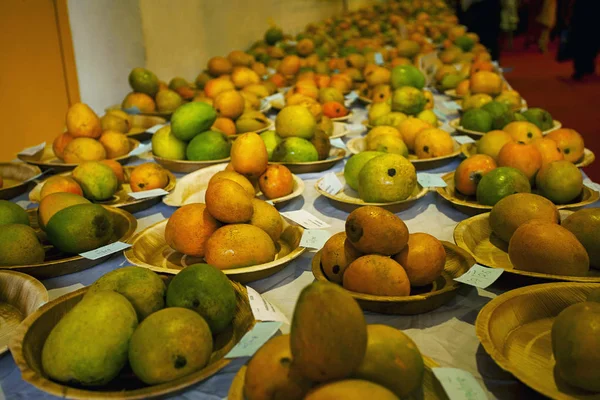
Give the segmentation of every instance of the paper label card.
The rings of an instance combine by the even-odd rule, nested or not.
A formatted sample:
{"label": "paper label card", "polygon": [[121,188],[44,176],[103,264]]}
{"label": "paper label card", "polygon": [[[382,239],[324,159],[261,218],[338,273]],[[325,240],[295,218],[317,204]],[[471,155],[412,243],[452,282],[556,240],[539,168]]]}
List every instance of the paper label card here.
{"label": "paper label card", "polygon": [[456,281],[473,286],[483,289],[487,288],[495,282],[502,274],[504,270],[500,268],[489,268],[478,264],[474,264],[466,273],[459,277],[454,279]]}
{"label": "paper label card", "polygon": [[284,217],[289,219],[293,221],[307,229],[322,229],[330,227],[330,225],[322,221],[313,215],[308,212],[304,210],[299,210],[295,211],[292,211],[281,213]]}
{"label": "paper label card", "polygon": [[145,153],[152,150],[152,145],[151,143],[147,143],[145,144],[141,144],[134,149],[128,154],[131,156],[137,156]]}
{"label": "paper label card", "polygon": [[600,184],[594,182],[589,179],[587,179],[583,181],[584,185],[596,191],[599,191],[600,193]]}
{"label": "paper label card", "polygon": [[434,113],[437,117],[438,119],[442,121],[446,121],[447,117],[443,112],[438,109],[433,109]]}
{"label": "paper label card", "polygon": [[132,192],[128,193],[129,196],[137,200],[156,197],[166,195],[169,193],[163,189],[159,188],[155,189],[137,192]]}
{"label": "paper label card", "polygon": [[462,108],[454,101],[445,101],[441,104],[447,109],[455,111],[459,110]]}
{"label": "paper label card", "polygon": [[378,52],[374,54],[374,60],[376,64],[380,66],[384,65],[384,61],[383,57],[381,53]]}
{"label": "paper label card", "polygon": [[285,315],[276,307],[272,304],[266,300],[255,290],[248,286],[246,287],[248,294],[249,300],[252,312],[256,320],[263,321],[278,321],[283,322],[289,325],[289,321]]}
{"label": "paper label card", "polygon": [[84,287],[85,287],[83,284],[79,283],[75,283],[75,284],[65,287],[48,290],[48,293],[49,301],[52,301],[57,298],[64,295],[75,291]]}
{"label": "paper label card", "polygon": [[147,129],[146,132],[153,134],[155,133],[162,128],[168,125],[169,124],[157,124]]}
{"label": "paper label card", "polygon": [[460,135],[456,136],[452,136],[453,139],[460,144],[476,143],[474,142],[476,141],[472,138],[468,136],[464,135]]}
{"label": "paper label card", "polygon": [[347,124],[347,129],[351,131],[352,132],[363,132],[365,129],[366,131],[366,126],[362,124]]}
{"label": "paper label card", "polygon": [[356,91],[351,91],[350,93],[345,96],[345,105],[346,107],[350,107],[354,101],[358,98],[358,93],[357,95]]}
{"label": "paper label card", "polygon": [[129,114],[140,114],[141,112],[141,110],[136,106],[131,106],[133,107],[125,108],[122,110]]}
{"label": "paper label card", "polygon": [[232,358],[251,357],[278,331],[282,324],[281,322],[274,321],[270,322],[257,322],[252,329],[243,336],[239,343],[235,345],[227,355],[225,355],[225,358]]}
{"label": "paper label card", "polygon": [[324,246],[328,239],[332,236],[331,233],[326,230],[316,230],[306,229],[304,231],[299,244],[302,247],[313,249],[320,249]]}
{"label": "paper label card", "polygon": [[81,256],[87,259],[94,260],[116,253],[131,247],[131,244],[126,243],[118,241],[88,252],[80,253],[80,257]]}
{"label": "paper label card", "polygon": [[342,190],[344,186],[334,172],[330,172],[325,175],[320,181],[319,179],[318,187],[322,190],[332,195],[336,195],[338,193]]}
{"label": "paper label card", "polygon": [[46,141],[35,146],[33,146],[22,150],[17,154],[22,155],[33,156],[44,149],[46,145]]}
{"label": "paper label card", "polygon": [[444,389],[450,400],[487,400],[488,398],[481,386],[473,376],[473,375],[466,371],[454,368],[432,368],[433,373]]}
{"label": "paper label card", "polygon": [[441,177],[439,174],[427,173],[417,173],[417,179],[418,183],[423,187],[446,187],[447,185],[445,181]]}
{"label": "paper label card", "polygon": [[337,147],[342,148],[346,148],[346,145],[341,138],[336,138],[330,140],[331,145]]}

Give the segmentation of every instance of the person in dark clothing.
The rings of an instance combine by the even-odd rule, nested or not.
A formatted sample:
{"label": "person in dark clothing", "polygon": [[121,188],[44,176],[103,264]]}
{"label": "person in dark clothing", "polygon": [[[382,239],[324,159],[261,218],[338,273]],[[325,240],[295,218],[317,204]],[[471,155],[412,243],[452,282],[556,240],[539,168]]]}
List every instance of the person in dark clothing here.
{"label": "person in dark clothing", "polygon": [[581,80],[587,75],[591,75],[595,73],[595,60],[600,48],[600,24],[597,19],[600,14],[600,0],[574,0],[570,22],[570,29],[569,44],[573,60],[574,71],[572,78],[576,80]]}
{"label": "person in dark clothing", "polygon": [[[500,53],[501,17],[501,0],[472,0],[463,3],[463,12],[459,14],[460,22],[468,27],[468,30],[475,33],[479,36],[481,42],[489,51],[493,60],[499,60]],[[464,3],[469,3],[465,8]]]}

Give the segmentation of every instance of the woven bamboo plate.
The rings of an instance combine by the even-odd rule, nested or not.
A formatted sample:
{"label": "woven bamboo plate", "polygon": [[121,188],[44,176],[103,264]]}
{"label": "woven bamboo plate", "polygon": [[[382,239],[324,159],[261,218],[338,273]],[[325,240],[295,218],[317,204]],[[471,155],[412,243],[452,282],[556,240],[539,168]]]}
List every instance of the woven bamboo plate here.
{"label": "woven bamboo plate", "polygon": [[311,173],[324,171],[330,169],[337,163],[345,158],[346,154],[346,150],[333,146],[331,146],[329,157],[324,160],[309,162],[270,162],[273,164],[281,164],[287,167],[293,174]]}
{"label": "woven bamboo plate", "polygon": [[[463,133],[468,136],[476,140],[480,139],[487,132],[479,132],[463,128],[460,124],[460,118],[456,118],[449,122],[449,126],[458,131]],[[542,132],[543,135],[546,135],[551,132],[561,128],[563,124],[557,120],[553,120],[553,126],[552,128]]]}
{"label": "woven bamboo plate", "polygon": [[2,324],[0,324],[0,355],[8,350],[8,344],[10,339],[13,335],[15,330],[23,320],[25,318],[37,310],[39,307],[48,302],[48,293],[43,284],[36,279],[28,275],[14,271],[0,271],[0,314],[2,318]]}
{"label": "woven bamboo plate", "polygon": [[27,191],[30,186],[34,184],[33,180],[41,175],[41,171],[38,167],[24,163],[16,162],[10,163],[0,163],[0,177],[2,177],[3,183],[2,187],[0,189],[0,200],[9,200]]}
{"label": "woven bamboo plate", "polygon": [[63,296],[43,306],[24,321],[17,330],[10,344],[10,349],[16,364],[21,371],[22,379],[45,392],[62,398],[79,399],[115,399],[128,400],[152,398],[177,392],[202,381],[215,374],[231,362],[223,357],[230,351],[253,326],[254,320],[245,288],[232,281],[236,294],[237,305],[234,318],[231,325],[224,331],[213,337],[213,351],[206,367],[189,375],[166,383],[150,386],[142,383],[127,366],[113,381],[102,387],[75,387],[52,381],[43,373],[41,359],[43,345],[50,332],[63,316],[81,300],[88,288],[83,288]]}
{"label": "woven bamboo plate", "polygon": [[346,115],[341,117],[331,118],[332,121],[337,122],[346,122],[350,120],[352,118],[353,114],[354,113],[350,112]]}
{"label": "woven bamboo plate", "polygon": [[[132,264],[147,268],[157,272],[172,274],[176,274],[182,269],[189,265],[205,262],[203,258],[187,256],[172,249],[165,241],[165,230],[168,220],[163,220],[149,227],[135,235],[131,241],[133,246],[125,251],[125,256]],[[306,248],[298,246],[303,232],[301,227],[289,225],[284,219],[284,231],[276,246],[279,251],[273,262],[241,268],[226,269],[222,271],[231,279],[241,283],[246,283],[270,276],[280,271],[288,264],[304,252]]]}
{"label": "woven bamboo plate", "polygon": [[189,173],[208,167],[218,164],[224,163],[228,163],[230,161],[230,157],[222,159],[214,160],[200,161],[178,160],[174,160],[161,157],[157,156],[153,154],[154,161],[170,171],[176,173]]}
{"label": "woven bamboo plate", "polygon": [[[162,195],[137,200],[129,196],[132,191],[129,182],[131,173],[136,167],[124,167],[124,173],[125,183],[121,185],[120,190],[109,200],[96,203],[108,206],[118,207],[130,213],[135,213],[151,207],[161,201]],[[41,190],[45,183],[45,180],[35,186],[29,194],[29,199],[30,201],[39,203]],[[167,192],[172,191],[176,185],[176,178],[170,171],[166,171],[169,179],[167,186],[163,188]],[[70,176],[72,172],[67,172],[60,175],[66,176]]]}
{"label": "woven bamboo plate", "polygon": [[[594,283],[600,283],[600,270],[591,269],[586,277],[548,274],[518,270],[514,269],[508,254],[508,244],[504,242],[492,233],[489,223],[489,213],[486,213],[471,217],[462,221],[455,227],[454,234],[454,240],[458,246],[465,250],[474,257],[477,263],[490,267],[503,269],[508,273],[529,277],[545,280],[560,281]],[[560,210],[561,221],[571,214],[571,211]]]}
{"label": "woven bamboo plate", "polygon": [[512,290],[497,297],[485,305],[478,315],[476,322],[476,333],[484,349],[501,368],[511,373],[523,383],[549,398],[561,400],[586,399],[600,399],[600,394],[583,391],[573,387],[562,380],[554,370],[555,362],[551,345],[551,328],[555,317],[564,309],[573,304],[584,301],[591,290],[600,288],[599,284],[581,283],[546,283]]}
{"label": "woven bamboo plate", "polygon": [[[422,388],[415,393],[406,397],[406,400],[447,400],[448,398],[444,390],[432,371],[432,369],[440,366],[433,360],[428,357],[423,355],[423,357],[425,368]],[[245,400],[244,394],[245,374],[248,366],[244,365],[235,376],[229,390],[227,398],[229,400]]]}
{"label": "woven bamboo plate", "polygon": [[[461,147],[458,142],[454,141],[454,149],[452,153],[445,156],[438,157],[427,159],[420,159],[414,154],[409,154],[408,160],[415,166],[416,170],[425,170],[438,168],[448,164],[461,154]],[[357,154],[366,150],[366,137],[356,137],[351,139],[347,142],[347,146],[350,152],[354,154]]]}
{"label": "woven bamboo plate", "polygon": [[133,117],[137,116],[141,116],[160,117],[165,119],[170,120],[173,113],[173,111],[162,112],[158,111],[150,112],[134,112],[137,110],[133,109],[123,109],[121,104],[115,104],[105,109],[105,113],[111,110],[120,110],[124,111],[128,114]]}
{"label": "woven bamboo plate", "polygon": [[[461,284],[453,280],[466,273],[475,262],[474,258],[464,250],[449,242],[442,241],[446,254],[446,263],[441,276],[430,285],[420,288],[411,287],[411,296],[381,296],[365,294],[349,291],[352,296],[359,304],[363,310],[385,314],[413,315],[429,312],[443,305],[455,297],[457,291]],[[322,250],[319,250],[312,259],[312,272],[317,281],[329,281],[323,271],[320,263]]]}
{"label": "woven bamboo plate", "polygon": [[[163,202],[169,206],[178,207],[188,204],[195,203],[204,203],[205,199],[205,192],[212,176],[218,172],[225,170],[227,163],[212,166],[189,174],[178,180],[176,187],[171,193],[163,198]],[[292,193],[282,197],[271,199],[269,200],[278,208],[282,207],[294,198],[300,196],[304,190],[304,182],[297,175],[293,175],[293,189]],[[262,199],[267,200],[259,191],[257,196]]]}
{"label": "woven bamboo plate", "polygon": [[347,124],[342,122],[333,122],[333,127],[334,127],[333,131],[332,136],[328,137],[331,139],[341,138],[345,136],[350,132],[347,127]]}
{"label": "woven bamboo plate", "polygon": [[[49,243],[45,234],[38,226],[37,217],[37,209],[27,210],[30,220],[31,227],[34,228],[38,237],[44,246],[46,254],[44,262],[38,264],[7,266],[0,266],[0,270],[6,270],[22,272],[40,279],[45,279],[69,274],[87,269],[103,262],[112,256],[112,254],[95,260],[90,260],[78,255],[66,255],[57,250]],[[112,215],[114,230],[110,243],[118,241],[127,242],[131,239],[137,227],[137,221],[134,216],[124,210],[113,207],[104,206],[108,212]]]}
{"label": "woven bamboo plate", "polygon": [[[65,163],[56,156],[53,151],[51,145],[47,145],[45,148],[34,155],[28,155],[18,154],[19,159],[29,164],[37,166],[42,170],[53,169],[55,173],[70,171],[80,164],[73,164]],[[133,156],[128,154],[115,158],[114,160],[122,164],[126,164]],[[135,149],[140,145],[140,141],[130,138],[129,137],[130,151]]]}
{"label": "woven bamboo plate", "polygon": [[[580,168],[586,167],[592,164],[595,160],[595,154],[589,149],[585,147],[583,157],[574,165]],[[473,155],[477,155],[477,143],[466,143],[461,146],[461,153],[467,158]]]}
{"label": "woven bamboo plate", "polygon": [[[454,181],[454,172],[451,172],[441,176],[448,186],[436,188],[437,193],[446,200],[450,202],[453,207],[467,215],[471,215],[491,211],[492,206],[479,204],[474,196],[466,196],[455,190]],[[594,203],[600,199],[600,193],[586,186],[584,184],[582,192],[572,203],[556,205],[559,210],[575,210]]]}
{"label": "woven bamboo plate", "polygon": [[371,203],[363,201],[358,195],[358,193],[345,184],[345,180],[343,172],[335,174],[343,185],[342,191],[335,195],[332,195],[320,188],[319,185],[323,178],[320,178],[315,184],[315,189],[319,194],[328,198],[333,204],[336,207],[349,213],[359,207],[368,205],[381,207],[395,213],[405,210],[414,205],[417,201],[428,193],[428,188],[423,188],[418,182],[414,191],[408,199],[400,201],[384,203]]}

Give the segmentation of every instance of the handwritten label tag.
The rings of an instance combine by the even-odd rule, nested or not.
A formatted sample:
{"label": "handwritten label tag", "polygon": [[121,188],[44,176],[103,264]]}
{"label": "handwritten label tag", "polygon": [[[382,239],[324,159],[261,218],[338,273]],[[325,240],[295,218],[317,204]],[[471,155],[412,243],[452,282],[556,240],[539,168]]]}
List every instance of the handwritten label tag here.
{"label": "handwritten label tag", "polygon": [[374,54],[374,60],[376,64],[380,66],[384,65],[384,61],[383,57],[381,53],[378,52]]}
{"label": "handwritten label tag", "polygon": [[239,343],[235,345],[227,355],[225,355],[225,358],[230,358],[251,357],[278,331],[282,324],[283,323],[274,321],[272,322],[257,322],[252,329],[243,336]]}
{"label": "handwritten label tag", "polygon": [[461,107],[454,101],[443,101],[442,104],[446,109],[456,111],[461,109]]}
{"label": "handwritten label tag", "polygon": [[473,286],[483,289],[487,288],[495,282],[502,274],[504,270],[499,268],[489,268],[478,264],[474,264],[466,273],[459,277],[454,279],[456,281]]}
{"label": "handwritten label tag", "polygon": [[600,192],[600,184],[594,182],[589,179],[586,179],[583,181],[584,185],[596,191]]}
{"label": "handwritten label tag", "polygon": [[132,192],[128,193],[129,196],[137,200],[155,197],[162,196],[168,194],[168,192],[163,189],[157,188],[159,189],[154,189],[145,191],[137,192]]}
{"label": "handwritten label tag", "polygon": [[345,105],[346,107],[350,107],[353,102],[359,97],[356,91],[352,91],[346,95],[345,98]]}
{"label": "handwritten label tag", "polygon": [[168,125],[169,124],[157,124],[147,129],[146,132],[153,134],[155,133],[162,128]]}
{"label": "handwritten label tag", "polygon": [[252,312],[256,320],[263,321],[280,321],[289,324],[289,321],[285,315],[276,307],[271,303],[263,298],[258,292],[251,287],[247,286],[246,288],[248,293],[249,300]]}
{"label": "handwritten label tag", "polygon": [[320,249],[324,246],[328,239],[332,236],[331,233],[326,230],[316,230],[306,229],[304,231],[299,244],[302,247],[313,249]]}
{"label": "handwritten label tag", "polygon": [[437,117],[438,119],[442,121],[446,121],[447,120],[447,116],[441,111],[438,109],[433,109],[434,113]]}
{"label": "handwritten label tag", "polygon": [[432,368],[432,372],[441,384],[450,400],[487,400],[488,398],[484,391],[473,375],[466,371],[454,368]]}
{"label": "handwritten label tag", "polygon": [[265,97],[264,100],[270,103],[277,102],[283,102],[284,100],[284,94],[279,92],[272,95]]}
{"label": "handwritten label tag", "polygon": [[336,138],[330,140],[331,145],[337,147],[342,148],[346,148],[346,146],[345,144],[341,138]]}
{"label": "handwritten label tag", "polygon": [[441,177],[439,174],[427,173],[417,173],[417,179],[418,183],[423,187],[446,187],[447,185],[445,181]]}
{"label": "handwritten label tag", "polygon": [[318,187],[322,190],[332,195],[336,195],[338,193],[342,190],[344,186],[333,171],[325,175],[318,183]]}
{"label": "handwritten label tag", "polygon": [[17,154],[22,155],[33,156],[44,149],[46,145],[46,142],[41,143],[41,144],[34,146],[22,150]]}
{"label": "handwritten label tag", "polygon": [[85,287],[83,284],[79,283],[75,283],[75,284],[65,287],[48,290],[48,295],[49,301],[52,301],[57,298],[64,295],[75,291],[84,287]]}
{"label": "handwritten label tag", "polygon": [[295,211],[284,212],[280,214],[289,219],[293,221],[307,229],[322,229],[330,227],[330,225],[322,221],[313,215],[308,212],[304,210],[299,210]]}
{"label": "handwritten label tag", "polygon": [[459,135],[457,136],[452,136],[453,139],[460,144],[476,143],[475,142],[475,140],[468,136],[464,135]]}
{"label": "handwritten label tag", "polygon": [[92,260],[96,260],[114,253],[116,253],[131,247],[131,244],[126,243],[118,241],[88,252],[80,253],[80,256]]}
{"label": "handwritten label tag", "polygon": [[128,154],[131,156],[137,156],[145,153],[152,150],[152,145],[151,143],[147,143],[145,144],[141,144],[134,149]]}

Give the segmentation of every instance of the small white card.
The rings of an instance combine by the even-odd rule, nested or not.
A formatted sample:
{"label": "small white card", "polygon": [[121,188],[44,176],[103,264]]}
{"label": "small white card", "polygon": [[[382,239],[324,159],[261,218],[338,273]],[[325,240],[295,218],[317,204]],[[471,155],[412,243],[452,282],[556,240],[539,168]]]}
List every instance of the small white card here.
{"label": "small white card", "polygon": [[454,101],[443,101],[442,104],[446,109],[456,111],[461,109],[461,107]]}
{"label": "small white card", "polygon": [[600,192],[600,184],[596,183],[592,181],[588,178],[583,181],[584,185],[596,191]]}
{"label": "small white card", "polygon": [[280,214],[289,219],[293,221],[307,229],[322,229],[330,227],[330,225],[322,221],[313,215],[308,212],[304,210],[299,210],[295,211],[284,212]]}
{"label": "small white card", "polygon": [[145,153],[152,150],[152,145],[151,143],[147,143],[145,144],[141,144],[134,149],[128,154],[131,156],[137,156]]}
{"label": "small white card", "polygon": [[169,124],[157,124],[147,129],[146,132],[153,134],[155,133],[162,128],[168,125]]}
{"label": "small white card", "polygon": [[21,207],[26,210],[33,204],[31,201],[25,200],[20,200],[15,203],[17,204]]}
{"label": "small white card", "polygon": [[345,105],[346,107],[350,107],[355,100],[359,97],[356,91],[352,91],[346,95],[345,98]]}
{"label": "small white card", "polygon": [[330,140],[331,145],[340,148],[345,149],[347,148],[346,145],[341,138],[336,138]]}
{"label": "small white card", "polygon": [[282,324],[281,322],[275,321],[268,322],[257,322],[252,329],[243,336],[239,343],[238,342],[224,358],[232,358],[251,357],[278,331]]}
{"label": "small white card", "polygon": [[432,372],[441,384],[450,400],[487,400],[488,398],[481,386],[473,376],[473,375],[466,371],[454,368],[432,368]]}
{"label": "small white card", "polygon": [[358,123],[354,123],[356,124],[347,124],[347,129],[352,132],[356,132],[360,133],[366,130],[366,126],[362,124]]}
{"label": "small white card", "polygon": [[454,279],[456,281],[473,286],[483,289],[487,288],[495,282],[502,274],[504,270],[500,268],[489,268],[478,264],[474,264],[466,273],[459,277]]}
{"label": "small white card", "polygon": [[423,187],[430,187],[428,188],[437,187],[446,187],[447,185],[445,181],[441,177],[439,174],[427,173],[422,172],[417,174],[417,180],[419,184]]}
{"label": "small white card", "polygon": [[166,195],[169,193],[163,189],[159,188],[155,189],[137,192],[132,192],[128,193],[129,196],[137,200],[155,197]]}
{"label": "small white card", "polygon": [[376,64],[380,66],[384,65],[384,61],[383,57],[381,53],[378,52],[374,54],[374,60]]}
{"label": "small white card", "polygon": [[457,136],[452,136],[453,139],[460,144],[476,143],[475,142],[475,140],[468,136],[464,135],[459,135]]}
{"label": "small white card", "polygon": [[277,71],[273,68],[268,68],[266,69],[268,74],[271,75],[275,74]]}
{"label": "small white card", "polygon": [[332,195],[336,195],[338,193],[342,190],[344,186],[333,171],[325,175],[320,181],[319,179],[318,187],[322,190]]}
{"label": "small white card", "polygon": [[315,230],[309,229],[304,230],[299,246],[312,249],[321,249],[332,235],[329,231],[319,229]]}
{"label": "small white card", "polygon": [[34,146],[22,150],[17,154],[22,155],[33,156],[44,149],[46,145],[46,142],[41,143],[41,144]]}
{"label": "small white card", "polygon": [[265,97],[264,100],[270,103],[280,101],[284,101],[284,94],[279,92],[272,95]]}
{"label": "small white card", "polygon": [[118,241],[88,252],[80,253],[80,256],[92,260],[96,260],[103,257],[116,253],[131,247],[131,244],[126,243]]}
{"label": "small white card", "polygon": [[433,109],[435,115],[436,115],[438,119],[442,121],[446,121],[447,117],[443,112],[437,109]]}
{"label": "small white card", "polygon": [[84,287],[85,287],[83,284],[79,283],[75,283],[75,284],[65,287],[48,290],[48,295],[49,301],[52,301],[57,298],[64,295],[75,291]]}
{"label": "small white card", "polygon": [[257,291],[247,285],[246,287],[252,312],[256,320],[263,321],[279,321],[284,323],[289,324],[289,320],[287,318],[279,309],[269,302],[262,297]]}

